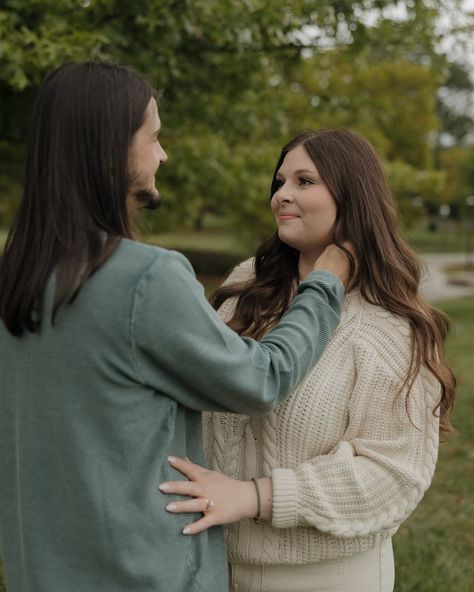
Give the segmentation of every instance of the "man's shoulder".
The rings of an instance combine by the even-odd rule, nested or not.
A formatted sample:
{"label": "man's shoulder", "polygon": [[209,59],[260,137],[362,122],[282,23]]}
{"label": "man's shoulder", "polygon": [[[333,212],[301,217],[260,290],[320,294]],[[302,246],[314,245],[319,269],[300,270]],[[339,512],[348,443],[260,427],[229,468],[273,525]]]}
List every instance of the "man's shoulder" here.
{"label": "man's shoulder", "polygon": [[148,283],[151,278],[162,278],[166,277],[168,281],[179,272],[188,276],[194,273],[188,260],[180,253],[156,246],[150,245],[127,239],[121,239],[120,243],[112,254],[98,272],[93,275],[87,283],[89,290],[105,290],[109,293],[115,291],[120,294],[133,289],[144,281]]}
{"label": "man's shoulder", "polygon": [[163,248],[158,246],[127,239],[122,239],[112,258],[112,262],[121,266],[125,272],[132,269],[136,272],[141,273],[150,267],[155,266],[166,266],[183,265],[187,268],[192,269],[188,260],[179,252]]}
{"label": "man's shoulder", "polygon": [[138,241],[122,238],[116,250],[116,255],[123,259],[131,259],[136,263],[146,265],[159,258],[166,255],[169,251],[161,247],[144,243]]}

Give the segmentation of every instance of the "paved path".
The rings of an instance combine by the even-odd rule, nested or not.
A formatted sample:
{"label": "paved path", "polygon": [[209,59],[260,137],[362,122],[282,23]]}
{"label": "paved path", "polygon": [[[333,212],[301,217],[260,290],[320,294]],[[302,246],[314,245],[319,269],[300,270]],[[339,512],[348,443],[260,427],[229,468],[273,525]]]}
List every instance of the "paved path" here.
{"label": "paved path", "polygon": [[470,286],[466,286],[447,284],[446,275],[443,270],[447,266],[464,265],[466,261],[466,255],[463,253],[448,254],[427,254],[423,255],[423,259],[426,265],[426,274],[422,281],[422,290],[429,301],[434,302],[446,299],[459,298],[470,295],[474,295],[474,285]]}

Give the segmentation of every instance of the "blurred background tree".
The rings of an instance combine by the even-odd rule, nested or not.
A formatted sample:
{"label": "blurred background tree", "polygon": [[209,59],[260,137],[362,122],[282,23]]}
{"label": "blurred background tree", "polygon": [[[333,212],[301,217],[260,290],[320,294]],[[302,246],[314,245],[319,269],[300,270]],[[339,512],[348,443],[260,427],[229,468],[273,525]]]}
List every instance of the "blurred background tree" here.
{"label": "blurred background tree", "polygon": [[[8,225],[21,189],[25,139],[34,95],[45,73],[64,62],[93,58],[118,61],[139,68],[163,93],[160,110],[163,122],[163,142],[171,159],[160,172],[159,186],[165,198],[164,211],[149,217],[152,230],[204,227],[209,213],[224,220],[241,235],[259,239],[273,227],[268,205],[269,183],[280,148],[290,137],[305,129],[346,126],[367,136],[381,153],[407,225],[413,223],[424,209],[413,205],[455,202],[474,190],[464,167],[452,163],[462,161],[473,130],[473,111],[459,109],[459,96],[471,97],[472,83],[466,65],[453,61],[440,44],[442,36],[457,35],[460,30],[451,16],[459,13],[461,0],[408,0],[404,2],[385,0],[244,0],[240,3],[220,0],[152,0],[136,4],[122,0],[3,0],[0,10],[0,224]],[[467,13],[460,32],[465,35],[472,23]],[[446,187],[456,168],[457,190]],[[441,19],[448,23],[441,31],[439,24]]]}

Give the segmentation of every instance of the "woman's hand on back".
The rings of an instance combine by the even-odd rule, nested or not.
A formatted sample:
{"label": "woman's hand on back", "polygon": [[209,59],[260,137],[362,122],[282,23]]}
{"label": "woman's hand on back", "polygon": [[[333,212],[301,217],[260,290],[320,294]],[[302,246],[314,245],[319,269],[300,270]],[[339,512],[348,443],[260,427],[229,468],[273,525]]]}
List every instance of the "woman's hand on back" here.
{"label": "woman's hand on back", "polygon": [[186,476],[188,480],[162,483],[159,488],[162,493],[189,496],[194,499],[183,501],[171,500],[166,509],[173,513],[192,513],[201,512],[205,515],[195,522],[187,525],[183,531],[184,534],[196,534],[212,526],[226,524],[246,518],[253,518],[257,513],[257,498],[254,484],[250,481],[239,481],[226,476],[216,471],[212,471],[193,463],[188,459],[169,457],[169,461],[172,466]]}

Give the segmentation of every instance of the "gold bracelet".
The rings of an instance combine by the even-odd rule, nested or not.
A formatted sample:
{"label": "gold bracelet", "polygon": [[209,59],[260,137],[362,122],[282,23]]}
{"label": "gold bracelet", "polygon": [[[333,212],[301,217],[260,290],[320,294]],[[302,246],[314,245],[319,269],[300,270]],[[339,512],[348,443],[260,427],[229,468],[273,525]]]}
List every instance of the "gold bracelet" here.
{"label": "gold bracelet", "polygon": [[254,483],[256,491],[257,499],[257,513],[255,517],[252,519],[255,521],[259,520],[261,516],[261,500],[259,487],[257,478],[253,478],[250,480]]}

